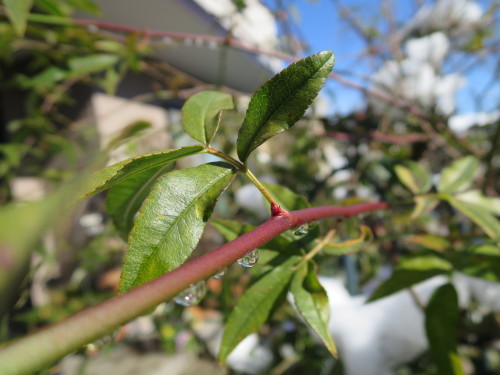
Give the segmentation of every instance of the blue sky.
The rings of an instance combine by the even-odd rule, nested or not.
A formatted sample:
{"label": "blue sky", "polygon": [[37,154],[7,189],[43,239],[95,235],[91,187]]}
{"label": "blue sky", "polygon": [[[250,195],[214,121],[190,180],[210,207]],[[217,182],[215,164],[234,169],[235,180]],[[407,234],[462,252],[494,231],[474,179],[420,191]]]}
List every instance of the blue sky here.
{"label": "blue sky", "polygon": [[[314,1],[300,0],[285,2],[296,9],[298,16],[298,21],[297,25],[300,29],[301,35],[309,45],[311,53],[323,50],[332,50],[336,57],[336,65],[334,70],[340,73],[349,72],[360,76],[345,76],[367,85],[366,77],[373,69],[368,65],[369,59],[359,56],[365,46],[361,39],[353,32],[345,22],[339,19],[332,0],[318,0]],[[485,74],[485,70],[491,72],[495,69],[495,59],[491,59],[480,69],[473,69],[467,77],[469,84],[458,92],[457,99],[457,108],[459,113],[468,113],[475,110],[470,93],[470,82],[474,82],[474,90],[479,92],[491,75]],[[343,113],[349,112],[354,108],[363,106],[362,96],[358,91],[341,85],[335,82],[329,82],[324,91],[331,94],[335,111]],[[375,20],[378,15],[380,1],[364,1],[360,0],[350,1],[342,0],[342,5],[358,6],[365,20]],[[397,5],[395,9],[397,19],[402,20],[407,19],[412,14],[414,1],[392,1]],[[492,92],[486,106],[488,111],[496,108],[499,97],[497,88],[497,95]],[[478,1],[484,11],[493,0]]]}

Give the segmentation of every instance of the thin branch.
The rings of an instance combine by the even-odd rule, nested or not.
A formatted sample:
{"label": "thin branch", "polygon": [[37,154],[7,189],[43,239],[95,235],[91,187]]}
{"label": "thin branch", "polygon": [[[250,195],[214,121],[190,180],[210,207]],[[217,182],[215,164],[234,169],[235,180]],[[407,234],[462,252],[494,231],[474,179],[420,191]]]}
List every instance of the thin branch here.
{"label": "thin branch", "polygon": [[172,298],[191,284],[207,278],[233,263],[249,251],[264,244],[285,231],[305,223],[329,217],[341,216],[342,217],[351,216],[376,210],[389,209],[389,204],[382,202],[366,203],[350,206],[326,206],[293,211],[286,215],[274,216],[253,230],[211,252],[187,262],[177,269],[138,287],[95,306],[84,310],[62,321],[11,343],[0,350],[0,374],[5,375],[16,375],[33,373],[68,354],[108,333],[112,332],[125,323],[141,315],[145,314],[159,304]]}

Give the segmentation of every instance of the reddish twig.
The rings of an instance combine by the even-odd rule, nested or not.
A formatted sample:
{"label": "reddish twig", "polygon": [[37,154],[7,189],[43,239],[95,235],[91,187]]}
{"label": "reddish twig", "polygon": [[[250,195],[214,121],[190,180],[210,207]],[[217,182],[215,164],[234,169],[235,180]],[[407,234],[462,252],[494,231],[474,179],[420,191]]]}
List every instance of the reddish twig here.
{"label": "reddish twig", "polygon": [[346,207],[332,206],[315,207],[291,212],[287,215],[274,216],[251,231],[211,252],[185,263],[177,269],[138,287],[95,306],[82,311],[66,319],[3,347],[0,351],[0,373],[4,375],[32,373],[79,348],[83,345],[115,330],[120,326],[136,317],[146,313],[161,303],[172,298],[191,284],[207,278],[233,263],[251,250],[261,246],[280,234],[303,223],[336,216],[350,216],[372,211],[386,209],[390,206],[386,203],[365,203]]}

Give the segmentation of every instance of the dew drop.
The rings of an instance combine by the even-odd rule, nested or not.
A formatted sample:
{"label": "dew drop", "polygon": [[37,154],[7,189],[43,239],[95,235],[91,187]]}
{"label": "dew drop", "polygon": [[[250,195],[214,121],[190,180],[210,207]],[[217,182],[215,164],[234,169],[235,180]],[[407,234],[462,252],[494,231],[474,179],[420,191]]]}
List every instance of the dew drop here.
{"label": "dew drop", "polygon": [[297,236],[302,236],[306,235],[309,231],[309,226],[307,223],[300,226],[294,231],[294,235]]}
{"label": "dew drop", "polygon": [[210,278],[214,279],[221,279],[224,275],[226,271],[226,269],[224,269],[215,274]]}
{"label": "dew drop", "polygon": [[258,261],[259,256],[258,249],[254,249],[246,254],[246,255],[239,259],[238,259],[237,263],[243,267],[248,268],[250,268],[256,265]]}
{"label": "dew drop", "polygon": [[204,297],[206,292],[206,288],[205,281],[199,281],[199,282],[192,284],[186,289],[175,297],[175,302],[182,306],[192,306],[198,304]]}

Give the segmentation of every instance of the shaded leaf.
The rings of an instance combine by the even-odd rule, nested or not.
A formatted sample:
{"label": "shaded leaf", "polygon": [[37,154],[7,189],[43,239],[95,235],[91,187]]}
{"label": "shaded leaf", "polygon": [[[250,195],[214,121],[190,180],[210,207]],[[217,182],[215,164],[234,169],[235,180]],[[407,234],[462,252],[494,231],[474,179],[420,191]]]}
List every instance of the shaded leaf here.
{"label": "shaded leaf", "polygon": [[204,144],[208,145],[212,140],[218,128],[222,111],[234,108],[232,97],[229,94],[216,91],[204,91],[194,95],[188,99],[182,108],[182,123],[184,131],[193,138]]}
{"label": "shaded leaf", "polygon": [[160,178],[145,201],[135,221],[134,226],[130,234],[129,245],[123,264],[120,286],[120,292],[124,292],[153,279],[180,266],[188,257],[196,246],[203,232],[206,222],[211,215],[217,200],[221,193],[231,182],[236,173],[230,164],[217,162],[172,172]]}
{"label": "shaded leaf", "polygon": [[369,227],[362,225],[360,228],[361,232],[358,238],[337,243],[327,243],[323,248],[323,253],[330,255],[339,256],[353,253],[361,250],[367,243],[372,237],[372,233]]}
{"label": "shaded leaf", "polygon": [[99,193],[110,188],[119,183],[131,177],[148,169],[156,167],[163,164],[170,163],[181,158],[202,152],[205,148],[201,145],[194,145],[168,151],[142,155],[125,160],[102,169],[95,172],[88,178],[81,190],[80,196],[84,199]]}
{"label": "shaded leaf", "polygon": [[467,252],[461,252],[455,255],[453,262],[455,269],[468,275],[494,282],[500,282],[500,249],[497,245],[487,244],[478,246]]}
{"label": "shaded leaf", "polygon": [[4,0],[3,2],[6,9],[7,15],[11,22],[18,36],[23,36],[25,32],[26,28],[27,20],[29,13],[33,3],[33,0]]}
{"label": "shaded leaf", "polygon": [[245,162],[252,151],[274,135],[287,130],[298,121],[315,98],[326,81],[327,77],[334,65],[334,57],[331,51],[323,51],[296,62],[292,64],[265,83],[255,92],[250,101],[244,121],[238,133],[237,146],[237,153],[241,161]]}
{"label": "shaded leaf", "polygon": [[437,275],[449,273],[452,269],[452,264],[441,258],[433,256],[423,256],[407,259],[403,259],[390,277],[381,284],[374,292],[369,299],[370,302],[390,295]]}
{"label": "shaded leaf", "polygon": [[241,296],[228,319],[222,340],[219,355],[219,361],[224,362],[233,349],[248,335],[256,331],[269,317],[277,300],[287,287],[294,272],[293,266],[301,259],[297,256],[292,256],[288,260],[277,266],[264,275],[257,281]]}
{"label": "shaded leaf", "polygon": [[460,375],[464,374],[457,352],[457,335],[459,320],[459,315],[458,296],[452,284],[445,284],[437,289],[433,294],[425,310],[425,325],[429,346],[429,350],[432,358],[437,367],[439,375]]}
{"label": "shaded leaf", "polygon": [[337,351],[328,327],[330,316],[330,308],[326,292],[319,282],[311,264],[302,265],[295,274],[292,281],[290,289],[294,297],[294,302],[297,309],[300,314],[306,322],[318,336],[333,356],[337,356]]}
{"label": "shaded leaf", "polygon": [[71,75],[78,75],[94,73],[99,72],[110,67],[114,65],[119,61],[119,56],[112,54],[95,54],[82,57],[73,57],[68,60],[68,64]]}
{"label": "shaded leaf", "polygon": [[481,207],[474,204],[464,202],[450,197],[448,200],[451,205],[468,217],[475,223],[482,228],[485,233],[491,238],[496,240],[500,240],[500,223],[498,219],[494,216],[487,210]]}
{"label": "shaded leaf", "polygon": [[447,193],[449,194],[465,190],[467,188],[471,185],[479,167],[479,160],[473,156],[466,156],[455,161],[441,172],[441,177],[439,182],[437,188],[440,193]]}
{"label": "shaded leaf", "polygon": [[412,243],[418,244],[430,249],[438,251],[443,251],[447,249],[451,246],[450,242],[445,238],[437,235],[425,234],[427,235],[415,235],[407,237],[406,240]]}
{"label": "shaded leaf", "polygon": [[173,169],[175,165],[174,162],[157,166],[141,172],[131,177],[116,185],[109,190],[106,201],[107,211],[121,237],[126,240],[132,227],[135,215],[153,186],[159,177]]}
{"label": "shaded leaf", "polygon": [[398,165],[395,167],[395,171],[400,181],[414,193],[414,194],[425,193],[431,188],[431,179],[428,171],[419,164],[412,161],[407,161],[402,165]]}

